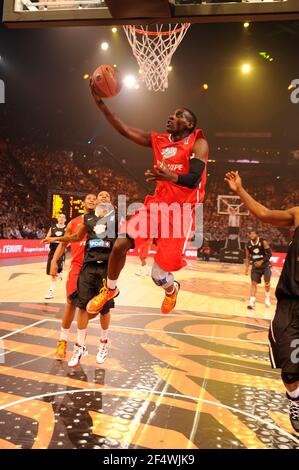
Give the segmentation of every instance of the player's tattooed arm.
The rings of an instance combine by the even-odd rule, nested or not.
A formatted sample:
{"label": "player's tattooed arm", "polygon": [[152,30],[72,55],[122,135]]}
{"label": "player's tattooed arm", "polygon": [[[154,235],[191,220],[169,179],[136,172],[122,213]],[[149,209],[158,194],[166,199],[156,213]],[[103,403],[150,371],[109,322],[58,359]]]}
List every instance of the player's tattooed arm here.
{"label": "player's tattooed arm", "polygon": [[237,172],[231,171],[226,174],[224,179],[232,190],[239,195],[252,214],[262,221],[270,224],[275,226],[286,227],[292,227],[295,223],[295,212],[296,208],[285,210],[271,210],[261,204],[254,199],[243,187],[241,178]]}
{"label": "player's tattooed arm", "polygon": [[117,131],[126,138],[130,140],[139,145],[147,147],[152,147],[151,133],[140,129],[129,126],[120,119],[116,114],[111,112],[110,110],[101,98],[96,93],[93,85],[90,81],[90,89],[97,106],[103,114],[106,119],[114,128]]}

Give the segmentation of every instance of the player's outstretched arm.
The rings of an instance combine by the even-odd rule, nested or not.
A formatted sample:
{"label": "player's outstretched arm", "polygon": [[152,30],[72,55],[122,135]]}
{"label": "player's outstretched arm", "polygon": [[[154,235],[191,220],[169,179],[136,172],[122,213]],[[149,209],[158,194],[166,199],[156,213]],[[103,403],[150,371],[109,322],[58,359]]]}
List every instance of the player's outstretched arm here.
{"label": "player's outstretched arm", "polygon": [[102,99],[96,94],[93,86],[90,81],[90,87],[92,95],[98,107],[103,114],[107,121],[123,136],[139,145],[147,147],[152,147],[151,136],[149,132],[136,128],[131,127],[126,124],[114,113],[112,113]]}
{"label": "player's outstretched arm", "polygon": [[231,171],[226,174],[224,179],[232,190],[239,195],[252,214],[262,221],[270,224],[275,226],[286,227],[290,227],[294,225],[295,219],[295,209],[281,210],[271,210],[264,206],[258,202],[244,189],[242,185],[242,181],[238,173]]}
{"label": "player's outstretched arm", "polygon": [[86,229],[84,224],[80,224],[76,233],[71,235],[66,235],[59,237],[47,237],[42,240],[41,243],[48,243],[61,242],[65,242],[69,243],[74,242],[81,241],[84,237],[86,233]]}

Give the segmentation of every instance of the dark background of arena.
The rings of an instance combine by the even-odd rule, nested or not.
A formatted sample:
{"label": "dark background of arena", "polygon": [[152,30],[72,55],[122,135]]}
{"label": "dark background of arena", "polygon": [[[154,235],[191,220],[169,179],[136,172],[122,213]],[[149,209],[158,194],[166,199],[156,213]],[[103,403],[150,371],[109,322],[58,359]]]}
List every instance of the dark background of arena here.
{"label": "dark background of arena", "polygon": [[[93,103],[84,74],[91,74],[100,63],[116,63],[123,74],[133,73],[138,77],[138,67],[121,28],[113,35],[110,27],[73,28],[26,30],[10,30],[0,26],[0,79],[5,82],[6,103],[0,105],[0,238],[41,238],[49,224],[48,191],[53,190],[65,190],[76,193],[106,189],[111,191],[115,201],[118,193],[127,194],[129,201],[142,201],[145,194],[154,188],[145,184],[144,171],[152,165],[151,151],[135,145],[122,138],[104,121]],[[227,217],[217,215],[216,201],[217,195],[230,193],[222,180],[226,169],[238,169],[243,177],[245,185],[257,199],[269,207],[286,208],[298,204],[299,144],[299,106],[291,103],[289,86],[292,80],[299,77],[299,22],[276,22],[272,23],[256,23],[245,29],[242,23],[222,24],[196,24],[192,26],[174,56],[169,77],[169,89],[164,93],[151,93],[142,84],[139,90],[123,89],[119,96],[108,101],[108,105],[130,124],[149,130],[163,131],[169,114],[178,106],[187,106],[195,112],[210,144],[210,156],[205,214],[205,236],[218,251],[227,233]],[[244,217],[241,226],[241,240],[246,240],[250,227],[259,230],[278,251],[285,250],[290,238],[287,231],[265,227],[251,217]],[[251,63],[252,69],[250,76],[244,77],[240,72],[241,63]],[[264,50],[275,59],[270,63],[258,54]],[[103,52],[99,46],[103,40],[110,44],[109,51]],[[206,82],[210,88],[206,91],[201,87]]]}

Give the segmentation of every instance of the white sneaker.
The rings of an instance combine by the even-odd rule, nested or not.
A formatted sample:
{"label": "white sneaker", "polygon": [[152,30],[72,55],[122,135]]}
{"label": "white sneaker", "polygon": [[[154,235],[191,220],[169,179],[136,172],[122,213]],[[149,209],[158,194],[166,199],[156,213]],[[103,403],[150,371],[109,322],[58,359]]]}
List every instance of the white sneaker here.
{"label": "white sneaker", "polygon": [[44,298],[46,299],[50,299],[54,298],[54,294],[53,290],[49,289],[48,293],[46,294]]}
{"label": "white sneaker", "polygon": [[108,353],[108,342],[103,342],[101,341],[99,346],[98,351],[96,358],[96,362],[99,364],[103,364],[107,357]]}
{"label": "white sneaker", "polygon": [[87,349],[85,345],[81,346],[76,343],[74,347],[74,349],[73,354],[71,359],[68,363],[68,366],[73,368],[79,365],[80,361],[81,358],[86,356],[88,353]]}
{"label": "white sneaker", "polygon": [[150,270],[148,266],[140,266],[136,272],[134,273],[138,276],[148,276],[150,274]]}
{"label": "white sneaker", "polygon": [[253,300],[249,299],[247,303],[247,308],[250,309],[255,309],[255,302]]}
{"label": "white sneaker", "polygon": [[269,297],[268,299],[267,296],[265,300],[265,305],[266,307],[270,307],[271,306],[271,302]]}

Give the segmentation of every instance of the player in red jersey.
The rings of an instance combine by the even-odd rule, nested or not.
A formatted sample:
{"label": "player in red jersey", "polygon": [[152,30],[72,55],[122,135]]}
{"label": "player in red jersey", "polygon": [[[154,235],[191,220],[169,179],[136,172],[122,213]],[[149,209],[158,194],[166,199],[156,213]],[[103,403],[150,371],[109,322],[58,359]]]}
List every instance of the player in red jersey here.
{"label": "player in red jersey", "polygon": [[[79,241],[71,243],[71,263],[66,284],[66,292],[67,302],[63,315],[59,341],[58,342],[55,357],[57,360],[61,360],[66,357],[67,345],[69,331],[75,315],[76,309],[76,305],[69,300],[68,296],[74,292],[77,288],[77,281],[79,273],[83,263],[85,239],[86,237]],[[58,269],[58,261],[64,253],[68,245],[68,242],[61,242],[57,247],[51,262],[50,275],[55,276]],[[94,211],[97,203],[97,195],[90,193],[84,198],[84,215]],[[83,223],[83,215],[80,215],[69,222],[66,228],[65,235],[68,236],[77,232],[78,228]]]}
{"label": "player in red jersey", "polygon": [[[183,107],[176,110],[168,119],[166,129],[167,133],[148,132],[130,127],[120,120],[118,116],[111,112],[103,101],[96,93],[91,82],[91,92],[98,107],[108,121],[120,134],[139,145],[152,148],[154,155],[154,169],[146,172],[147,181],[153,181],[157,183],[154,195],[146,197],[143,208],[133,215],[126,225],[125,229],[126,237],[117,239],[109,258],[107,288],[102,291],[88,303],[87,308],[88,313],[95,313],[103,308],[108,301],[119,295],[119,291],[116,285],[120,273],[125,263],[127,251],[134,247],[139,248],[151,237],[156,238],[157,246],[157,252],[152,270],[152,280],[166,291],[161,309],[162,313],[169,313],[175,306],[180,284],[175,281],[171,271],[177,271],[187,264],[184,259],[184,251],[192,229],[192,216],[189,217],[189,232],[182,234],[174,234],[177,225],[174,214],[169,212],[169,206],[175,202],[180,211],[185,203],[189,203],[194,206],[203,201],[205,191],[206,173],[206,166],[208,158],[208,145],[201,130],[196,128],[197,119],[193,112]],[[141,225],[154,227],[154,235],[147,230],[147,234],[136,235],[136,225],[140,230]],[[162,232],[162,223],[166,221],[170,234],[165,236]],[[162,204],[163,208],[154,218],[155,207]]]}

